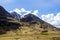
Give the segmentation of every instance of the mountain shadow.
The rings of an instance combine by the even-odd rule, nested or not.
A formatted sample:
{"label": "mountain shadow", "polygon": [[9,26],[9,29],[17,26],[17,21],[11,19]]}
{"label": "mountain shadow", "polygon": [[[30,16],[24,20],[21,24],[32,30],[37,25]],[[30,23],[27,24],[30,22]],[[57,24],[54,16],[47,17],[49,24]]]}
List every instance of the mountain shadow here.
{"label": "mountain shadow", "polygon": [[2,34],[6,33],[6,32],[11,30],[15,30],[19,28],[20,24],[17,19],[13,18],[10,14],[10,13],[5,10],[1,5],[0,8],[0,34]]}

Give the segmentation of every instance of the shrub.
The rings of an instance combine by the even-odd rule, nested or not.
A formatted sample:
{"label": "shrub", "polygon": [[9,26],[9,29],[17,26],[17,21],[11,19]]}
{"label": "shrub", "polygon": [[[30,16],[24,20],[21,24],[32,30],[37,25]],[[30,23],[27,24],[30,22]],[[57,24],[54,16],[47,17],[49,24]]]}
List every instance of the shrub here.
{"label": "shrub", "polygon": [[40,33],[43,35],[48,35],[48,30],[44,30]]}
{"label": "shrub", "polygon": [[60,40],[60,37],[53,37],[52,40]]}

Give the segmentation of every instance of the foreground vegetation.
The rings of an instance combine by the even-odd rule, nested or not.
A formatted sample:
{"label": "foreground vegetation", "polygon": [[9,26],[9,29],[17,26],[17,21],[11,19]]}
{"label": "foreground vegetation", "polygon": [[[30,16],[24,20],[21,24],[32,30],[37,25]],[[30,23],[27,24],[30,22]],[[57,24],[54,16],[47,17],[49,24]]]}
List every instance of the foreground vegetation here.
{"label": "foreground vegetation", "polygon": [[[54,30],[48,27],[49,28],[45,28],[41,27],[42,26],[38,23],[34,23],[36,22],[31,23],[21,22],[20,25],[20,27],[14,30],[7,31],[5,34],[1,34],[1,32],[0,33],[0,40],[60,40],[60,31]],[[4,30],[1,29],[0,28],[0,32],[2,30],[4,33]]]}
{"label": "foreground vegetation", "polygon": [[[5,33],[7,34],[4,34],[0,35],[0,40],[60,40],[60,32],[58,31],[57,31],[50,29],[51,28],[45,29],[41,28],[39,24],[33,24],[25,23],[21,22],[20,24],[22,25],[17,29],[15,30],[11,30],[7,32]],[[4,30],[3,29],[3,31],[4,31]]]}
{"label": "foreground vegetation", "polygon": [[30,34],[24,33],[20,34],[22,33],[17,33],[10,31],[11,32],[6,33],[8,34],[0,35],[0,40],[60,40],[60,35],[58,34],[53,34],[43,35],[39,33]]}

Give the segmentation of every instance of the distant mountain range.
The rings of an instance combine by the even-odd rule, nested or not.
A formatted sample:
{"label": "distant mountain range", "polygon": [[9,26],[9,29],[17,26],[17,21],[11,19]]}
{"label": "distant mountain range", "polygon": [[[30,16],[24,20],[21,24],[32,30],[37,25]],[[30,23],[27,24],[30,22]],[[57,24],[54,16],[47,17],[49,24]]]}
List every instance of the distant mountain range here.
{"label": "distant mountain range", "polygon": [[[60,31],[60,29],[55,27],[52,25],[42,20],[40,18],[32,14],[27,14],[27,15],[25,15],[23,18],[21,18],[21,15],[19,15],[18,13],[15,12],[10,13],[5,10],[2,6],[0,6],[0,26],[3,26],[3,27],[0,27],[0,28],[3,28],[4,29],[5,28],[6,31],[6,28],[7,28],[7,31],[9,29],[9,30],[12,29],[13,30],[13,29],[17,29],[18,27],[17,27],[19,25],[19,28],[21,26],[23,27],[22,25],[24,25],[25,22],[25,25],[28,25],[29,24],[31,27],[32,25],[36,25],[37,24],[37,26],[36,27],[38,28],[37,26],[39,25],[39,28],[41,28],[41,29],[47,29],[47,30],[51,30],[51,31],[54,30],[54,31]],[[26,24],[27,22],[28,24]],[[38,29],[39,31],[40,29]],[[10,26],[8,27],[8,26]],[[22,23],[23,23],[23,24]],[[5,26],[5,27],[4,26]],[[15,27],[14,26],[15,26]]]}

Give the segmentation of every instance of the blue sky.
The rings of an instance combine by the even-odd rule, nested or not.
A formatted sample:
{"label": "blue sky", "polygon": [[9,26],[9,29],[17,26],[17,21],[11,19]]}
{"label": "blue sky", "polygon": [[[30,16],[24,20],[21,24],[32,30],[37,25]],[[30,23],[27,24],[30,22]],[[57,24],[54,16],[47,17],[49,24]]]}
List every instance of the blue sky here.
{"label": "blue sky", "polygon": [[6,10],[9,11],[15,8],[20,8],[18,9],[23,8],[24,8],[28,10],[37,10],[35,9],[39,10],[40,14],[39,16],[42,14],[52,13],[56,13],[55,14],[60,11],[60,4],[59,0],[9,0],[11,1],[7,0],[9,1],[5,0],[6,2],[4,4],[4,0],[0,0],[2,1],[0,4],[1,5],[4,7],[5,7]]}
{"label": "blue sky", "polygon": [[[58,19],[60,18],[60,16],[59,15],[60,15],[60,0],[0,0],[0,5],[2,5],[7,11],[10,11],[16,8],[20,9],[23,8],[29,11],[29,10],[32,10],[32,13],[35,10],[35,11],[38,10],[39,14],[38,14],[38,17],[42,18],[43,20],[47,21],[48,23],[51,23],[52,21],[54,21],[52,24],[56,26],[55,24],[58,23],[60,28],[60,21],[59,20],[55,20],[55,18],[57,18],[56,16],[59,16]],[[52,18],[49,17],[52,16]],[[50,21],[47,21],[47,20],[50,20]],[[49,18],[47,19],[47,17]],[[44,19],[44,18],[46,18]],[[59,21],[59,23],[58,22]],[[55,24],[54,23],[55,22]],[[59,15],[58,15],[59,14]],[[56,22],[55,21],[56,21]]]}

